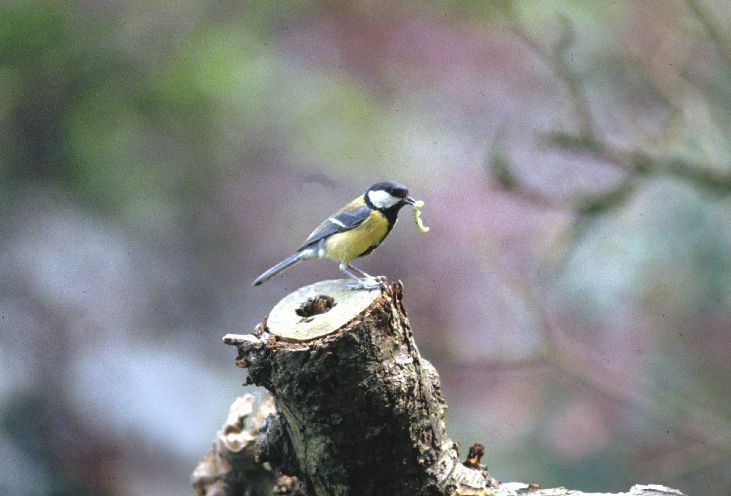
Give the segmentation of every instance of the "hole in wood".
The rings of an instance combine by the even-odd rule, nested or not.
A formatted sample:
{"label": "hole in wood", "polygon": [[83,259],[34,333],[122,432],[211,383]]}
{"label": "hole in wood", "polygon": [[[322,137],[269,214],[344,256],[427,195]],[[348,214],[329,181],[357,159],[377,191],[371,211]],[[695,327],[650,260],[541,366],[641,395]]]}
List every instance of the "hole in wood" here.
{"label": "hole in wood", "polygon": [[307,322],[311,321],[314,316],[325,313],[332,309],[336,304],[336,303],[333,297],[326,295],[318,295],[308,298],[304,303],[294,310],[298,316],[303,317],[303,321]]}

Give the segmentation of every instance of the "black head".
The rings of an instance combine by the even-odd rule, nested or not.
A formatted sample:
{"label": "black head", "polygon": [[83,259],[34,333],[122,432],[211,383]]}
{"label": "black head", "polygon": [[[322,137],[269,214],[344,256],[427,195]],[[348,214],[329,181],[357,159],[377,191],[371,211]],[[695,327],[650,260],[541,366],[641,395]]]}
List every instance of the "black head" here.
{"label": "black head", "polygon": [[408,189],[404,186],[391,180],[385,180],[375,184],[368,189],[365,195],[366,202],[373,208],[380,210],[388,210],[394,208],[399,209],[405,204],[413,204],[415,200],[408,196]]}

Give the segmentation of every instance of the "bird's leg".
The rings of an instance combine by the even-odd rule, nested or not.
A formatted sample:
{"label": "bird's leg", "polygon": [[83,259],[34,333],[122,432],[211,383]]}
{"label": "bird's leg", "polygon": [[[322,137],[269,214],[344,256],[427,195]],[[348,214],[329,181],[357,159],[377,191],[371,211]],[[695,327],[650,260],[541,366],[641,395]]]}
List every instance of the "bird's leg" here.
{"label": "bird's leg", "polygon": [[348,268],[357,272],[366,278],[373,278],[369,274],[362,270],[358,268],[351,264],[350,265],[349,263]]}
{"label": "bird's leg", "polygon": [[350,270],[348,270],[352,268],[347,264],[341,262],[339,265],[339,270],[345,274],[349,276],[359,282],[363,281],[362,280],[359,276]]}
{"label": "bird's leg", "polygon": [[358,268],[351,264],[347,265],[351,269],[356,271],[368,279],[372,279],[379,283],[385,283],[388,279],[384,276],[372,276],[364,271]]}
{"label": "bird's leg", "polygon": [[356,274],[350,270],[348,270],[352,268],[347,263],[341,262],[339,266],[339,270],[357,281],[357,283],[349,286],[351,290],[352,289],[374,289],[379,287],[379,284],[376,282],[370,282],[365,279],[361,278]]}

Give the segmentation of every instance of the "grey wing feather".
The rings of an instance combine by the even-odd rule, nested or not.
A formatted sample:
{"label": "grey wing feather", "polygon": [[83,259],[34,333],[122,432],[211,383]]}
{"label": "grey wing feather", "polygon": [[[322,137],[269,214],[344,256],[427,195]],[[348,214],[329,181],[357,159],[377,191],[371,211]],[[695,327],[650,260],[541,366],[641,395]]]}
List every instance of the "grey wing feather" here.
{"label": "grey wing feather", "polygon": [[366,220],[370,214],[370,208],[365,204],[354,209],[345,211],[340,211],[326,220],[314,230],[300,248],[300,250],[328,236],[341,232],[347,231],[356,227]]}

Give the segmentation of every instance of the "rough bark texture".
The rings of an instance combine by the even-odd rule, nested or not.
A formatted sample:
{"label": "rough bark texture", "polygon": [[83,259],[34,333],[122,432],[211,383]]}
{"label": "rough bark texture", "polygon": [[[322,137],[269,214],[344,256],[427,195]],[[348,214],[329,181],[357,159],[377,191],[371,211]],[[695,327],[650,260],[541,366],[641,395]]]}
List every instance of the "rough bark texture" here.
{"label": "rough bark texture", "polygon": [[[341,309],[347,308],[352,297],[361,306],[364,294],[372,293],[371,303],[340,326],[304,343],[283,340],[263,325],[258,328],[256,341],[249,339],[237,343],[240,353],[239,362],[246,367],[253,383],[266,387],[275,396],[281,424],[293,448],[294,460],[277,460],[292,463],[296,473],[305,483],[310,494],[325,495],[357,494],[368,495],[432,495],[451,494],[459,485],[452,475],[460,461],[445,430],[444,403],[436,370],[419,355],[401,300],[401,284],[392,284],[382,291],[362,292],[335,292],[335,304]],[[287,302],[292,315],[308,299],[304,295]],[[342,290],[343,283],[329,284],[329,289],[338,287]],[[479,485],[485,485],[485,479],[478,473]]]}
{"label": "rough bark texture", "polygon": [[[247,369],[247,382],[266,387],[275,398],[277,411],[253,426],[247,440],[257,436],[255,455],[229,461],[229,471],[237,472],[237,462],[266,474],[268,483],[251,490],[240,483],[226,485],[223,492],[205,491],[214,484],[203,485],[200,481],[228,481],[227,475],[205,476],[210,454],[202,460],[193,477],[198,495],[300,494],[315,495],[500,495],[509,496],[518,494],[579,496],[585,494],[560,488],[545,490],[523,484],[498,484],[479,463],[483,450],[475,444],[463,465],[446,431],[445,403],[436,369],[418,353],[402,301],[402,284],[394,283],[372,291],[343,291],[348,281],[328,281],[298,290],[280,302],[271,313],[272,326],[263,321],[251,335],[227,335],[224,342],[238,347],[237,365]],[[680,495],[667,488],[634,486],[627,496]],[[240,482],[240,474],[229,479]]]}
{"label": "rough bark texture", "polygon": [[256,456],[255,439],[261,425],[267,417],[275,412],[274,402],[271,397],[260,403],[254,413],[254,395],[247,394],[236,399],[230,408],[228,417],[221,430],[216,434],[216,438],[210,450],[200,461],[192,475],[192,483],[197,496],[224,496],[229,495],[256,496],[264,494],[271,494],[275,481],[275,474],[263,469]]}

